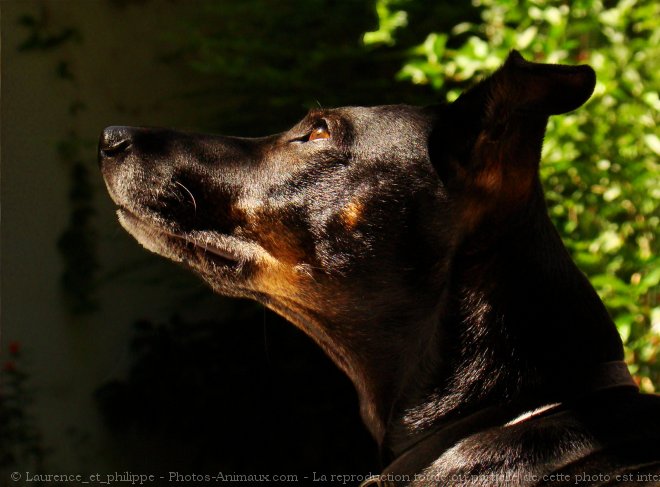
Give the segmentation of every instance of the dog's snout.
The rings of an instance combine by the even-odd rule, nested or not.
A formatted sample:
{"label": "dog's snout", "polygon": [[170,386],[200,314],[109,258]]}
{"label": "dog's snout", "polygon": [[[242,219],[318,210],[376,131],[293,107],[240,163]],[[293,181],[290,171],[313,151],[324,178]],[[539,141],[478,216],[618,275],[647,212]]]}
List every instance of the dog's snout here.
{"label": "dog's snout", "polygon": [[105,159],[115,158],[129,151],[132,145],[132,132],[129,127],[117,126],[111,126],[103,130],[99,142],[99,162],[101,162]]}

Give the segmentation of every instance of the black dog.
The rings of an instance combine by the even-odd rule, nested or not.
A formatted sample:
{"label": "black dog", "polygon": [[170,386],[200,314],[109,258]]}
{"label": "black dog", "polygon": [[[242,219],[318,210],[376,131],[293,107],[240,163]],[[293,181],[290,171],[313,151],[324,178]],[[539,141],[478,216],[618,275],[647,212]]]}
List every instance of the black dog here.
{"label": "black dog", "polygon": [[110,127],[101,136],[100,159],[108,190],[118,206],[120,223],[146,248],[194,269],[219,293],[255,299],[284,316],[311,336],[353,381],[359,395],[363,419],[391,464],[373,484],[473,486],[512,485],[660,485],[660,397],[640,395],[625,366],[620,338],[599,297],[569,257],[547,214],[537,170],[548,116],[575,110],[590,97],[596,80],[591,68],[529,63],[514,51],[501,69],[450,104],[423,108],[406,106],[354,107],[313,111],[287,133],[257,139],[196,135],[144,128]]}

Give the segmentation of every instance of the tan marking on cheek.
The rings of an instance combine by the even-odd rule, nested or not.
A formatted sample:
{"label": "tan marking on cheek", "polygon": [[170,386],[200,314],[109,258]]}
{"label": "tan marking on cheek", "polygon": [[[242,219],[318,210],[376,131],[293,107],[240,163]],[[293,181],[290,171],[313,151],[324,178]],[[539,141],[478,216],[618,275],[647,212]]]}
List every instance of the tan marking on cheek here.
{"label": "tan marking on cheek", "polygon": [[257,212],[252,217],[246,232],[277,261],[292,266],[305,261],[307,258],[302,243],[304,239],[303,231],[292,226],[287,223],[282,221],[282,217],[276,214],[269,213]]}
{"label": "tan marking on cheek", "polygon": [[360,222],[364,208],[363,203],[358,200],[352,200],[349,204],[345,206],[340,215],[340,218],[344,225],[348,229],[352,229]]}
{"label": "tan marking on cheek", "polygon": [[259,243],[267,252],[266,256],[260,263],[259,267],[260,271],[257,277],[257,288],[261,291],[273,296],[280,296],[290,298],[299,294],[302,286],[302,282],[307,275],[305,272],[297,271],[304,257],[293,235],[287,233],[287,229],[279,225],[270,225],[259,234]]}
{"label": "tan marking on cheek", "polygon": [[300,296],[304,287],[305,273],[297,272],[295,267],[281,262],[274,259],[263,262],[263,264],[256,280],[258,290],[272,296],[287,297],[285,298],[296,300],[296,297]]}
{"label": "tan marking on cheek", "polygon": [[249,212],[251,210],[247,210],[241,207],[236,206],[232,205],[229,210],[229,215],[230,221],[245,225],[244,224],[249,221],[251,216]]}
{"label": "tan marking on cheek", "polygon": [[278,261],[288,266],[293,266],[300,262],[305,260],[305,256],[303,251],[300,247],[298,239],[293,235],[287,229],[280,226],[279,228],[272,228],[270,231],[262,233],[259,237],[260,244]]}
{"label": "tan marking on cheek", "polygon": [[265,251],[266,256],[259,264],[259,270],[255,280],[256,289],[266,294],[296,300],[308,291],[307,285],[313,280],[309,267],[306,263],[312,258],[311,251],[305,248],[305,242],[308,237],[304,228],[298,228],[278,214],[259,212],[254,216],[248,232]]}

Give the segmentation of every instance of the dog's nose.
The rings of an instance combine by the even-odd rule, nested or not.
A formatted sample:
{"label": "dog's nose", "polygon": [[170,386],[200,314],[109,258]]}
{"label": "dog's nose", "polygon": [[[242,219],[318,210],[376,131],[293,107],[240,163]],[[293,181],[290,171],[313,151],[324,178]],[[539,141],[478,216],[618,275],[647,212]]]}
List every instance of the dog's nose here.
{"label": "dog's nose", "polygon": [[116,126],[112,126],[104,129],[100,137],[99,144],[99,163],[102,163],[106,159],[116,158],[130,151],[132,144],[132,131],[130,127]]}

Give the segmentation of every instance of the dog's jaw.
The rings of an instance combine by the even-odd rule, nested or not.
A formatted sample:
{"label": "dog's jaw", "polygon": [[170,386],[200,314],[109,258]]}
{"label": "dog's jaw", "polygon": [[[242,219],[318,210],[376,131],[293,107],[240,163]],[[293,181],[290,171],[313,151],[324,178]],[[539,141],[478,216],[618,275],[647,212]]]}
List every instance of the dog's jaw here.
{"label": "dog's jaw", "polygon": [[142,245],[146,249],[151,252],[155,253],[176,262],[184,262],[184,257],[181,251],[175,251],[175,247],[168,243],[172,238],[162,230],[157,230],[154,226],[148,225],[128,211],[124,209],[117,209],[118,220],[122,227]]}
{"label": "dog's jaw", "polygon": [[137,217],[133,212],[120,207],[117,211],[119,224],[147,250],[188,267],[199,274],[216,292],[234,297],[253,297],[251,279],[259,262],[267,259],[262,249],[255,245],[227,236],[213,235],[203,232],[194,232],[184,233],[170,229],[163,223]]}

